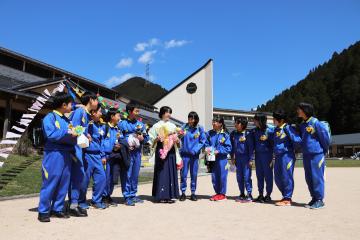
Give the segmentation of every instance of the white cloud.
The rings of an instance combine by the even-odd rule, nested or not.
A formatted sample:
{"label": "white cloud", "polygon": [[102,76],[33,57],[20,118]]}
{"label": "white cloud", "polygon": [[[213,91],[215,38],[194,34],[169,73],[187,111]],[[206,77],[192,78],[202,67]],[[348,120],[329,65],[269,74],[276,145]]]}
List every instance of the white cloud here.
{"label": "white cloud", "polygon": [[178,40],[172,39],[172,40],[165,42],[165,49],[167,49],[177,47],[181,47],[189,43],[189,41],[185,40]]}
{"label": "white cloud", "polygon": [[124,82],[130,78],[134,76],[134,75],[130,73],[126,73],[121,76],[113,76],[110,78],[105,82],[105,85],[109,87],[113,87]]}
{"label": "white cloud", "polygon": [[116,68],[120,68],[131,67],[133,63],[133,62],[132,58],[123,58],[117,63]]}
{"label": "white cloud", "polygon": [[141,42],[136,44],[134,48],[134,51],[139,52],[145,51],[146,49],[160,44],[160,40],[156,38],[151,38],[153,39],[150,39],[146,42]]}
{"label": "white cloud", "polygon": [[153,51],[147,51],[145,52],[139,57],[138,62],[143,64],[152,63],[154,60],[154,55],[155,55],[157,51],[155,50],[151,50]]}

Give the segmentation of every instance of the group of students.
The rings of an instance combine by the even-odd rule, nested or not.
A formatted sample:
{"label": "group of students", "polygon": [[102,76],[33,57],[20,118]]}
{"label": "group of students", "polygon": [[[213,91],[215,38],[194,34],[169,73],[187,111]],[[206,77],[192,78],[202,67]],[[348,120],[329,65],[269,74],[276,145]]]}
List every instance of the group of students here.
{"label": "group of students", "polygon": [[[195,193],[200,149],[210,147],[215,148],[215,161],[206,161],[208,168],[212,175],[212,182],[215,193],[209,200],[214,201],[226,201],[227,177],[230,166],[228,162],[228,156],[231,156],[232,163],[236,168],[236,176],[240,193],[236,201],[245,203],[253,201],[263,203],[272,203],[271,195],[274,181],[282,195],[282,199],[276,202],[276,206],[291,206],[292,197],[294,189],[294,169],[296,160],[295,151],[301,150],[303,157],[303,163],[306,182],[312,199],[305,207],[313,209],[319,209],[324,207],[324,185],[325,157],[330,145],[330,130],[326,124],[314,117],[314,107],[308,103],[300,103],[297,108],[297,114],[303,123],[296,129],[287,122],[288,117],[285,111],[280,109],[273,113],[273,125],[267,124],[267,116],[262,113],[257,113],[254,118],[255,128],[247,130],[248,120],[244,117],[235,118],[235,130],[229,134],[223,118],[217,117],[213,118],[213,129],[206,132],[198,125],[199,119],[196,113],[191,112],[188,117],[188,123],[181,128],[189,129],[182,141],[181,153],[183,160],[183,167],[181,171],[181,192],[180,201],[186,200],[186,181],[188,172],[190,168],[191,182],[191,200],[197,200]],[[251,175],[252,166],[255,160],[255,166],[259,196],[254,200],[252,194],[253,189]],[[200,137],[194,137],[197,133]]]}
{"label": "group of students", "polygon": [[[44,149],[44,157],[42,163],[42,186],[40,192],[40,198],[38,210],[38,220],[42,222],[49,222],[51,217],[66,218],[70,216],[81,217],[86,217],[89,206],[86,197],[87,189],[92,177],[93,181],[93,193],[90,205],[95,208],[102,209],[117,205],[111,197],[114,187],[113,175],[116,164],[120,165],[120,174],[122,189],[126,204],[131,206],[144,201],[137,197],[137,187],[141,161],[141,150],[142,144],[148,141],[145,125],[136,118],[140,110],[131,103],[126,106],[128,118],[120,122],[120,113],[116,108],[111,108],[104,114],[95,94],[87,92],[81,96],[81,104],[73,111],[74,105],[72,97],[64,92],[57,92],[52,101],[53,111],[47,114],[43,120],[42,128],[45,140]],[[78,134],[75,130],[78,125],[84,129],[84,134],[89,140],[89,147],[81,148],[77,143]],[[136,135],[139,146],[129,146],[125,140],[132,134]],[[65,210],[65,200],[67,194],[69,201],[69,210]],[[115,161],[121,159],[123,161]]]}
{"label": "group of students", "polygon": [[[173,203],[175,199],[186,200],[187,176],[190,169],[191,181],[191,200],[196,201],[196,187],[200,152],[207,147],[212,147],[215,151],[216,160],[212,162],[206,162],[212,175],[212,183],[216,194],[209,199],[213,201],[226,200],[227,176],[229,167],[228,160],[229,154],[236,167],[236,174],[240,192],[237,202],[252,202],[252,192],[251,169],[254,158],[258,183],[259,197],[254,201],[270,203],[273,186],[273,167],[275,175],[275,182],[283,196],[282,200],[275,204],[282,206],[290,205],[294,186],[293,174],[295,163],[295,146],[299,144],[302,148],[306,181],[312,198],[307,207],[315,209],[323,207],[325,157],[330,141],[327,131],[322,122],[313,117],[313,106],[306,103],[299,104],[297,111],[303,121],[298,132],[286,122],[287,116],[282,109],[273,113],[275,128],[267,124],[266,114],[256,113],[254,120],[256,128],[248,131],[246,118],[237,118],[235,124],[236,130],[229,134],[222,118],[213,118],[213,129],[207,132],[199,124],[199,116],[195,111],[188,114],[188,122],[181,127],[184,133],[176,142],[165,159],[160,159],[159,151],[163,146],[162,139],[158,134],[159,127],[165,125],[170,129],[177,129],[170,121],[172,110],[168,107],[161,107],[159,115],[161,120],[148,131],[144,123],[138,119],[139,107],[131,102],[126,106],[127,118],[122,121],[119,110],[111,108],[105,113],[98,102],[97,95],[87,92],[81,96],[81,104],[74,110],[73,98],[65,92],[57,92],[52,99],[53,111],[47,114],[43,120],[43,130],[45,141],[42,165],[42,184],[38,212],[38,220],[42,222],[50,222],[50,217],[66,218],[70,216],[86,217],[89,206],[86,195],[91,178],[93,179],[93,192],[90,204],[93,208],[102,209],[117,205],[111,197],[114,187],[114,175],[119,170],[122,194],[126,205],[131,206],[144,201],[137,196],[138,179],[141,163],[141,151],[143,144],[148,143],[155,149],[155,159],[153,193],[155,201],[166,203]],[[89,147],[81,148],[78,144],[77,126],[83,127],[85,136],[89,139]],[[65,208],[65,199],[68,194],[69,208]],[[180,188],[177,172],[180,168]],[[266,195],[264,195],[264,180],[266,184]],[[137,144],[129,144],[129,138]],[[179,147],[179,156],[176,154]]]}

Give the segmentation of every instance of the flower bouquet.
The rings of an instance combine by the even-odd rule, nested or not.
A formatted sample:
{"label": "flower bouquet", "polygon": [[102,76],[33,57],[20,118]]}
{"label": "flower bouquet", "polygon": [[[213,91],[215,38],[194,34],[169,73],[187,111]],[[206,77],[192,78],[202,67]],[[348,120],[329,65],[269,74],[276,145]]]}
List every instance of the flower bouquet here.
{"label": "flower bouquet", "polygon": [[159,150],[161,160],[162,159],[166,159],[168,153],[172,148],[174,146],[178,139],[178,136],[176,132],[170,132],[168,128],[164,125],[159,128],[158,137],[159,135],[160,140],[163,144],[163,148]]}
{"label": "flower bouquet", "polygon": [[69,133],[70,133],[77,136],[77,145],[82,148],[86,148],[89,147],[89,140],[85,135],[84,136],[85,128],[80,125],[73,127],[70,123],[69,128]]}
{"label": "flower bouquet", "polygon": [[128,137],[127,141],[130,147],[139,148],[140,146],[140,142],[138,138],[137,139],[137,134],[130,134]]}
{"label": "flower bouquet", "polygon": [[216,159],[216,152],[214,148],[212,147],[206,147],[205,150],[206,156],[206,160],[210,162],[214,162]]}

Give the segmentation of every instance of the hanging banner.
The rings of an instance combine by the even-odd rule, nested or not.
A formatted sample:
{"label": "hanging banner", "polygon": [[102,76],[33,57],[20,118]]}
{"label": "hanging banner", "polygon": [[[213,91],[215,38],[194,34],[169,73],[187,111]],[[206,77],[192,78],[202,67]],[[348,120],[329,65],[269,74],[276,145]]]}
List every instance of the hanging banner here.
{"label": "hanging banner", "polygon": [[[7,158],[11,154],[13,149],[18,142],[18,141],[26,130],[29,125],[51,96],[55,94],[56,92],[60,92],[64,91],[65,85],[61,82],[55,87],[51,93],[48,89],[45,89],[40,96],[37,97],[31,107],[27,108],[27,113],[22,114],[22,116],[19,121],[16,122],[16,125],[13,125],[9,131],[7,131],[5,138],[0,141],[0,157]],[[0,161],[0,166],[2,165]]]}

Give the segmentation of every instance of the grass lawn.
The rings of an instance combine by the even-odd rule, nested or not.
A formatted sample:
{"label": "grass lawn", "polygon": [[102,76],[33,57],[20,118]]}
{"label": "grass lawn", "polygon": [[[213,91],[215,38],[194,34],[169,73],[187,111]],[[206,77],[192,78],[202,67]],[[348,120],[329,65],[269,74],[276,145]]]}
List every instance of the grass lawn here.
{"label": "grass lawn", "polygon": [[[11,155],[8,159],[4,160],[4,164],[2,168],[0,168],[0,198],[2,197],[18,195],[23,195],[37,193],[39,192],[41,185],[41,164],[42,156],[32,156],[26,157],[15,155]],[[329,167],[360,167],[360,161],[347,159],[345,160],[327,160],[326,164],[328,168]],[[148,182],[152,180],[153,174],[150,170],[150,172],[143,172],[139,178],[139,182]],[[296,167],[302,167],[302,161],[298,160],[296,163]]]}
{"label": "grass lawn", "polygon": [[[0,198],[3,197],[18,195],[23,195],[37,193],[40,191],[41,185],[41,166],[42,156],[31,156],[27,157],[16,155],[11,155],[5,160],[0,158],[0,161],[4,161],[4,164],[2,168],[0,168]],[[147,182],[152,180],[152,173],[145,173],[139,177],[139,182]],[[89,184],[92,186],[92,183]]]}

